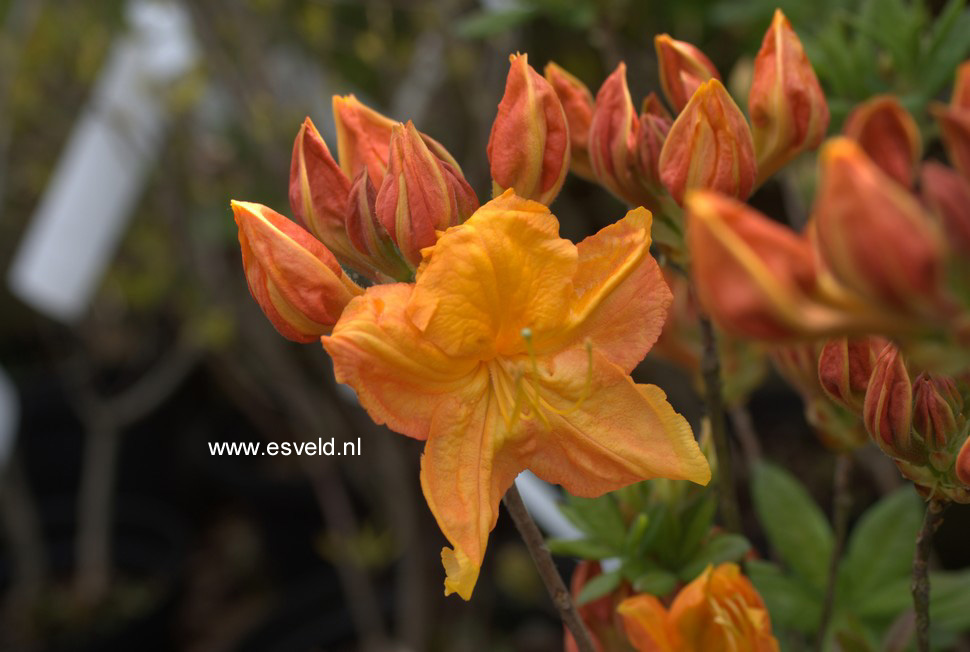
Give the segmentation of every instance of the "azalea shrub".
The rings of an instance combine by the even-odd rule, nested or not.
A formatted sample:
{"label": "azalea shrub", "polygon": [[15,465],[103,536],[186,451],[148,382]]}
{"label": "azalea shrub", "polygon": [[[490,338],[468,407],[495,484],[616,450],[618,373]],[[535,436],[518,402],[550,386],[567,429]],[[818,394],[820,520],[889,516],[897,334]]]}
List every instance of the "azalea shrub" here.
{"label": "azalea shrub", "polygon": [[[455,157],[418,125],[388,118],[351,95],[333,97],[336,142],[329,145],[309,117],[299,128],[291,155],[288,217],[256,202],[232,201],[246,279],[253,298],[282,336],[303,343],[321,342],[335,373],[375,423],[424,443],[418,483],[448,546],[441,551],[443,592],[472,600],[504,496],[566,625],[566,650],[866,650],[945,649],[970,628],[970,575],[965,571],[928,571],[930,542],[948,504],[970,503],[970,133],[970,62],[951,34],[968,19],[960,3],[950,2],[937,19],[908,13],[920,56],[949,67],[947,99],[938,94],[937,69],[923,94],[894,95],[892,83],[863,97],[847,96],[826,30],[817,26],[805,43],[781,9],[774,11],[749,66],[749,82],[741,93],[698,46],[663,33],[654,39],[659,86],[642,98],[632,97],[623,61],[601,81],[596,92],[566,67],[549,61],[540,75],[526,53],[513,53],[483,156],[489,164],[491,189],[473,188]],[[804,399],[804,416],[835,466],[831,520],[791,472],[764,459],[745,405],[767,376],[769,365]],[[577,244],[561,236],[554,205],[571,173],[619,198],[629,210],[597,215],[607,225]],[[515,478],[526,469],[564,491],[560,509],[579,534],[537,545],[516,502]],[[852,517],[847,468],[870,447],[882,451],[908,483]],[[671,404],[663,385],[635,380],[636,368],[651,351],[681,372],[704,399],[704,415],[692,423]],[[759,193],[806,184],[812,206],[801,221],[760,211]],[[579,562],[567,592],[546,551]],[[869,2],[857,22],[880,20]],[[840,94],[836,121],[826,91]],[[898,35],[878,41],[894,53]]]}

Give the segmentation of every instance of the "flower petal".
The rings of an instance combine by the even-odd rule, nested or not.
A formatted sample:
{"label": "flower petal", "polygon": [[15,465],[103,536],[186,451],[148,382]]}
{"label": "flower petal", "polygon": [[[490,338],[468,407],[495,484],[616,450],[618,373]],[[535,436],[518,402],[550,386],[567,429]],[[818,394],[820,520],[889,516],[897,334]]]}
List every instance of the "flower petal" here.
{"label": "flower petal", "polygon": [[534,428],[535,451],[531,454],[529,468],[546,481],[563,485],[569,492],[579,496],[594,497],[642,480],[659,477],[688,480],[707,485],[711,474],[708,462],[698,447],[688,422],[673,410],[662,390],[654,385],[638,385],[619,367],[594,350],[590,353],[578,348],[543,361],[544,372],[539,382],[542,412],[549,426]]}
{"label": "flower petal", "polygon": [[641,361],[656,341],[663,327],[672,296],[659,267],[650,254],[652,215],[645,208],[631,210],[622,220],[603,229],[578,244],[578,269],[573,283],[577,298],[573,303],[567,335],[574,343],[589,339],[595,349],[628,373]]}
{"label": "flower petal", "polygon": [[435,409],[455,394],[463,395],[479,369],[477,361],[456,359],[446,355],[419,332],[404,314],[404,309],[411,294],[412,286],[404,283],[370,287],[346,307],[331,336],[322,338],[323,345],[333,360],[336,379],[351,386],[357,393],[360,402],[377,424],[385,423],[394,430],[418,439],[427,439]]}
{"label": "flower petal", "polygon": [[655,596],[647,594],[639,594],[624,600],[617,608],[617,613],[623,618],[623,628],[630,642],[638,652],[673,652],[677,649],[675,641],[675,635],[670,625],[667,610]]}
{"label": "flower petal", "polygon": [[430,251],[419,269],[416,285],[407,309],[408,316],[427,337],[450,356],[476,355],[483,359],[499,354],[515,354],[526,350],[522,330],[528,328],[540,338],[542,332],[560,330],[567,314],[577,256],[576,246],[558,236],[558,222],[544,205],[517,197],[511,190],[480,208],[465,224],[448,230]]}
{"label": "flower petal", "polygon": [[442,549],[442,561],[446,571],[445,594],[457,593],[465,600],[470,599],[482,564],[489,532],[495,527],[500,499],[524,467],[509,438],[502,436],[505,426],[496,398],[489,388],[487,374],[483,374],[472,385],[474,390],[441,406],[434,415],[431,431],[421,462],[421,485],[428,504],[442,531],[454,548]]}

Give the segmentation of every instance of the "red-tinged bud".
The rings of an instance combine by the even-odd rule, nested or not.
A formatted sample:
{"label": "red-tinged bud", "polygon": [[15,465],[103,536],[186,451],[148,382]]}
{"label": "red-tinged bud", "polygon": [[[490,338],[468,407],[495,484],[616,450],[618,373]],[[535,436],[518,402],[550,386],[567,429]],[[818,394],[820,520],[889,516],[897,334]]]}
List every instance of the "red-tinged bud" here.
{"label": "red-tinged bud", "polygon": [[813,300],[817,282],[814,256],[809,241],[767,218],[740,201],[710,191],[694,191],[687,198],[687,241],[691,256],[692,275],[701,305],[723,330],[735,336],[771,340],[824,334],[838,327],[840,315]]}
{"label": "red-tinged bud", "polygon": [[921,167],[921,195],[925,204],[940,218],[950,246],[965,257],[970,255],[970,182],[950,168],[935,162],[928,161]]}
{"label": "red-tinged bud", "polygon": [[856,143],[846,138],[835,138],[824,147],[821,156],[821,179],[814,210],[818,250],[827,267],[839,282],[880,305],[909,315],[936,314],[943,301],[941,297],[944,245],[937,225],[925,214],[916,198],[874,164]]}
{"label": "red-tinged bud", "polygon": [[377,192],[370,180],[365,167],[360,173],[351,188],[347,211],[346,232],[353,246],[377,269],[391,279],[406,281],[414,277],[414,268],[406,261],[376,213],[376,202]]}
{"label": "red-tinged bud", "polygon": [[373,266],[348,240],[345,225],[350,181],[333,159],[324,141],[310,118],[306,118],[295,140],[292,155],[289,186],[289,197],[291,209],[295,218],[324,244],[340,263],[361,273],[375,281],[383,281]]}
{"label": "red-tinged bud", "polygon": [[640,117],[640,125],[638,137],[639,161],[639,166],[643,175],[652,185],[657,186],[661,185],[659,165],[660,154],[672,124],[672,120],[649,110],[645,101],[645,109]]}
{"label": "red-tinged bud", "polygon": [[392,131],[387,173],[376,197],[376,215],[405,259],[415,268],[421,261],[421,249],[434,245],[437,240],[437,232],[462,223],[478,208],[478,200],[470,186],[456,169],[439,159],[430,149],[412,123],[396,125]]}
{"label": "red-tinged bud", "polygon": [[945,453],[944,458],[949,458],[948,452],[950,442],[960,433],[963,419],[961,415],[963,407],[963,400],[952,378],[933,374],[922,373],[915,380],[913,386],[913,428],[923,439],[924,443],[931,452],[931,462],[942,471],[948,470],[950,458],[942,460],[936,457],[932,453]]}
{"label": "red-tinged bud", "polygon": [[721,79],[715,66],[698,48],[686,42],[675,40],[665,33],[655,37],[654,42],[658,60],[661,88],[667,99],[677,112],[683,110],[700,85],[710,79]]}
{"label": "red-tinged bud", "polygon": [[875,97],[857,106],[849,115],[843,127],[843,134],[856,141],[869,157],[888,175],[907,188],[912,188],[916,169],[922,155],[922,141],[918,125],[912,116],[893,95],[885,95]]}
{"label": "red-tinged bud", "polygon": [[874,337],[844,337],[828,340],[823,346],[818,359],[818,378],[823,390],[831,400],[852,412],[859,413],[862,409],[870,377],[878,355],[883,351],[887,343],[883,338]]}
{"label": "red-tinged bud", "polygon": [[955,464],[955,475],[959,482],[970,489],[970,437],[963,444],[957,456]]}
{"label": "red-tinged bud", "polygon": [[748,108],[751,119],[753,140],[758,166],[758,184],[767,179],[798,153],[818,147],[825,135],[829,121],[829,111],[825,97],[814,71],[795,32],[781,10],[776,10],[771,25],[765,34],[761,48],[755,60],[751,87],[749,93]]}
{"label": "red-tinged bud", "polygon": [[[360,103],[353,94],[343,97],[333,96],[333,111],[337,135],[337,147],[340,166],[349,179],[356,179],[362,169],[366,167],[372,183],[379,188],[382,183],[388,163],[391,129],[399,123]],[[460,171],[458,164],[442,145],[425,134],[420,135],[431,151],[443,161]]]}
{"label": "red-tinged bud", "polygon": [[713,190],[745,200],[752,191],[757,172],[751,133],[743,114],[719,80],[711,79],[699,87],[671,127],[661,152],[658,165],[662,182],[676,201],[682,203],[686,192],[691,189],[704,189]]}
{"label": "red-tinged bud", "polygon": [[871,375],[863,406],[863,420],[867,430],[878,446],[889,456],[918,465],[925,463],[927,459],[927,451],[920,441],[913,437],[912,419],[913,411],[913,390],[911,380],[900,352],[891,343],[881,352]]}
{"label": "red-tinged bud", "polygon": [[595,179],[589,153],[589,132],[594,110],[593,96],[585,84],[557,64],[549,62],[544,69],[545,78],[551,85],[562,105],[568,127],[570,142],[570,170],[581,177],[591,180]]}
{"label": "red-tinged bud", "polygon": [[816,341],[810,341],[774,346],[767,352],[774,367],[784,379],[804,397],[810,397],[820,394],[820,389],[818,371],[819,361],[819,347]]}
{"label": "red-tinged bud", "polygon": [[490,133],[487,151],[496,196],[513,187],[517,195],[549,205],[559,193],[570,165],[570,134],[562,104],[551,84],[529,65],[525,54],[511,55],[505,91]]}
{"label": "red-tinged bud", "polygon": [[614,194],[631,205],[652,208],[658,207],[655,193],[640,170],[639,138],[640,122],[635,112],[625,77],[626,65],[621,62],[616,69],[604,82],[597,94],[589,135],[589,149],[591,163],[596,179]]}
{"label": "red-tinged bud", "polygon": [[251,293],[268,318],[283,336],[299,342],[311,342],[323,335],[329,334],[348,302],[363,291],[346,276],[335,258],[327,248],[301,227],[273,210],[259,204],[233,201],[231,205],[238,228],[244,268]]}
{"label": "red-tinged bud", "polygon": [[958,67],[951,101],[949,105],[936,104],[931,107],[931,111],[940,123],[943,140],[952,165],[959,170],[966,180],[970,180],[970,61],[966,61]]}

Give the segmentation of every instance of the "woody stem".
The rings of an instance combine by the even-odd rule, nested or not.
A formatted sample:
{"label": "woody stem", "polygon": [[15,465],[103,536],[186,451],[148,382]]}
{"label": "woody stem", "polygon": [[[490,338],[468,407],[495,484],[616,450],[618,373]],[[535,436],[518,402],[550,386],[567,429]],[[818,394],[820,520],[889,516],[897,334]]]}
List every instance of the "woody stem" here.
{"label": "woody stem", "polygon": [[730,532],[741,532],[740,513],[737,498],[732,460],[727,434],[725,409],[723,400],[720,361],[715,333],[710,319],[701,315],[700,320],[703,348],[701,365],[704,383],[705,401],[717,458],[719,508],[726,527]]}
{"label": "woody stem", "polygon": [[917,536],[915,554],[912,569],[912,592],[916,617],[916,638],[917,652],[930,652],[930,619],[929,608],[930,588],[928,572],[929,557],[931,552],[933,535],[942,522],[942,515],[947,503],[934,498],[928,502],[922,526]]}
{"label": "woody stem", "polygon": [[555,565],[541,533],[528,511],[514,483],[503,497],[503,502],[528,549],[543,582],[565,625],[573,636],[580,652],[595,652],[596,648]]}

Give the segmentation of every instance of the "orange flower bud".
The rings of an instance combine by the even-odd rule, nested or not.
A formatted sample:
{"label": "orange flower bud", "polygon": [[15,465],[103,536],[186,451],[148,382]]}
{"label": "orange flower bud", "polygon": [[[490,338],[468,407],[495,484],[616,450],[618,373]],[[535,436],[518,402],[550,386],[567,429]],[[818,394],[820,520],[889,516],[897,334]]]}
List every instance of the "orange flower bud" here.
{"label": "orange flower bud", "polygon": [[694,191],[687,198],[687,241],[691,256],[692,274],[700,303],[721,328],[731,335],[760,339],[780,339],[825,332],[832,327],[834,315],[811,299],[816,287],[816,271],[814,257],[808,240],[775,223],[740,201],[707,191]]}
{"label": "orange flower bud", "polygon": [[[333,111],[337,135],[337,147],[340,166],[349,179],[356,179],[361,170],[366,167],[372,183],[379,188],[382,183],[388,163],[391,129],[399,123],[360,103],[353,94],[343,97],[333,96]],[[460,170],[458,164],[442,145],[425,134],[420,135],[432,152],[443,161]]]}
{"label": "orange flower bud", "polygon": [[659,166],[660,154],[673,122],[667,111],[663,108],[655,94],[651,93],[644,101],[640,121],[638,138],[639,166],[642,174],[652,185],[657,186],[661,185]]}
{"label": "orange flower bud", "polygon": [[273,210],[259,204],[233,201],[231,205],[238,228],[244,268],[251,293],[268,318],[283,336],[299,342],[310,342],[330,333],[348,302],[363,291],[346,276],[335,258],[327,248],[301,227]]}
{"label": "orange flower bud", "polygon": [[843,127],[843,134],[856,141],[869,157],[888,175],[907,188],[912,188],[916,168],[922,155],[922,143],[919,128],[914,118],[900,103],[896,96],[882,95],[873,98],[857,106],[849,115]]}
{"label": "orange flower bud", "polygon": [[589,135],[589,148],[591,164],[597,180],[614,194],[632,205],[656,208],[657,200],[652,189],[641,173],[639,166],[639,138],[640,122],[635,112],[625,77],[626,65],[621,62],[616,69],[604,82],[597,94]]}
{"label": "orange flower bud", "polygon": [[671,127],[661,152],[659,162],[660,178],[677,203],[682,203],[687,190],[697,188],[714,190],[746,200],[753,188],[757,170],[751,132],[743,115],[720,81],[713,79],[701,84]]}
{"label": "orange flower bud", "polygon": [[777,9],[754,63],[754,70],[748,101],[748,107],[752,125],[753,142],[758,164],[758,185],[764,181],[800,152],[816,148],[824,138],[829,122],[829,112],[826,99],[800,41],[784,14]]}
{"label": "orange flower bud", "polygon": [[889,456],[919,465],[927,461],[927,452],[922,443],[912,436],[913,410],[913,390],[911,381],[902,356],[892,344],[886,346],[878,358],[869,381],[863,407],[863,420],[867,430],[878,446]]}
{"label": "orange flower bud", "polygon": [[651,595],[637,595],[622,601],[617,610],[623,619],[625,630],[630,641],[637,650],[665,652],[679,650],[749,650],[753,652],[777,652],[779,645],[772,633],[770,617],[764,602],[751,582],[742,575],[737,564],[723,563],[715,568],[709,567],[679,592],[668,610],[657,598]]}
{"label": "orange flower bud", "polygon": [[553,87],[529,65],[525,54],[510,56],[510,69],[507,77],[505,93],[498,107],[498,113],[493,123],[487,147],[487,152],[496,196],[508,188],[514,188],[517,195],[549,205],[559,193],[569,168],[570,158],[570,135],[563,107]]}
{"label": "orange flower bud", "polygon": [[392,238],[378,217],[375,207],[377,192],[370,180],[366,168],[361,171],[350,190],[350,199],[347,209],[346,232],[352,244],[367,260],[388,277],[397,280],[410,280],[414,275],[414,268],[406,261]]}
{"label": "orange flower bud", "polygon": [[833,401],[852,412],[859,413],[862,409],[870,377],[877,358],[888,342],[878,337],[860,337],[854,338],[843,337],[828,340],[823,346],[818,359],[818,378],[824,392]]}
{"label": "orange flower bud", "polygon": [[921,194],[924,202],[940,219],[951,246],[965,256],[970,254],[970,182],[948,167],[928,160],[921,168]]}
{"label": "orange flower bud", "polygon": [[821,153],[821,181],[814,209],[818,249],[827,267],[843,285],[882,305],[911,314],[933,313],[941,303],[940,293],[943,274],[943,243],[939,233],[916,199],[872,162],[854,141],[838,137],[827,144]]}
{"label": "orange flower bud", "polygon": [[721,79],[713,63],[697,48],[689,43],[672,39],[668,34],[656,35],[654,41],[658,61],[661,87],[667,99],[677,112],[682,111],[701,84],[710,79]]}
{"label": "orange flower bud", "polygon": [[436,232],[464,222],[478,207],[478,200],[470,186],[456,169],[442,161],[431,151],[410,121],[405,125],[395,125],[392,131],[387,173],[376,197],[376,215],[405,259],[415,267],[421,262],[421,249],[433,245],[437,240]]}
{"label": "orange flower bud", "polygon": [[970,489],[970,437],[963,444],[957,456],[955,466],[955,475],[959,482]]}
{"label": "orange flower bud", "polygon": [[544,74],[560,101],[565,115],[569,133],[570,145],[570,170],[581,177],[591,180],[595,178],[589,156],[589,132],[594,110],[593,96],[585,84],[555,63],[551,62],[545,66]]}
{"label": "orange flower bud", "polygon": [[[934,453],[946,453],[950,442],[960,431],[958,420],[963,408],[963,400],[952,378],[934,374],[921,373],[913,383],[913,428],[923,439],[924,444]],[[931,453],[931,462],[943,472],[949,468],[949,458],[943,463]]]}
{"label": "orange flower bud", "polygon": [[817,341],[808,341],[774,346],[769,351],[769,357],[775,368],[784,379],[805,398],[815,396],[820,393],[819,366],[819,347]]}
{"label": "orange flower bud", "polygon": [[930,108],[940,124],[943,138],[951,163],[966,179],[970,180],[970,61],[966,61],[958,67],[953,93],[949,105],[936,105]]}

